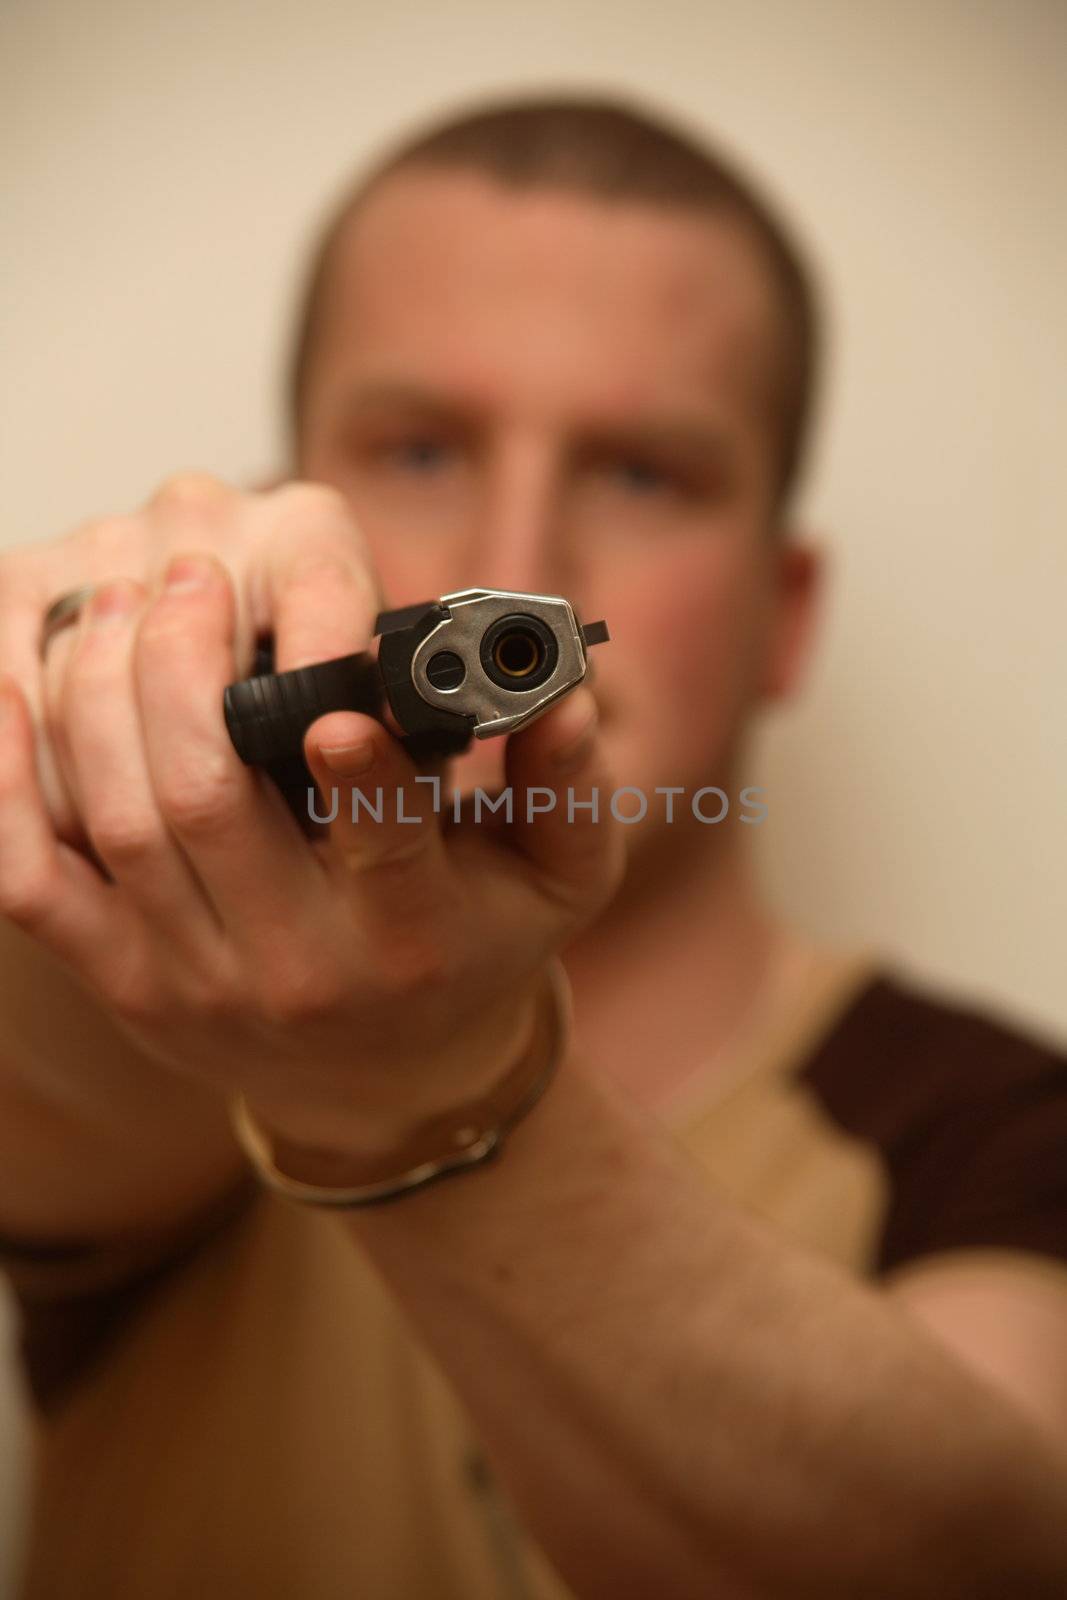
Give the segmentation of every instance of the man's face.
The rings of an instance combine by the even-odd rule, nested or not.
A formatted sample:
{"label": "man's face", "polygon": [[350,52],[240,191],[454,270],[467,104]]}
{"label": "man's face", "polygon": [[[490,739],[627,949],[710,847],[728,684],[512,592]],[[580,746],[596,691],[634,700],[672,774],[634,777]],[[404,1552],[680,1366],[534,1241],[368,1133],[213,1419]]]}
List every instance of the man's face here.
{"label": "man's face", "polygon": [[[334,260],[306,393],[300,474],[333,484],[349,497],[374,552],[389,605],[399,606],[470,586],[563,594],[586,621],[606,618],[612,639],[591,654],[605,746],[617,782],[652,792],[656,785],[730,784],[744,722],[766,689],[782,613],[781,557],[769,532],[773,476],[774,311],[766,273],[738,224],[637,204],[611,204],[557,190],[516,193],[473,173],[412,170],[384,181],[349,225]],[[502,741],[486,741],[456,764],[461,784],[500,782]]]}

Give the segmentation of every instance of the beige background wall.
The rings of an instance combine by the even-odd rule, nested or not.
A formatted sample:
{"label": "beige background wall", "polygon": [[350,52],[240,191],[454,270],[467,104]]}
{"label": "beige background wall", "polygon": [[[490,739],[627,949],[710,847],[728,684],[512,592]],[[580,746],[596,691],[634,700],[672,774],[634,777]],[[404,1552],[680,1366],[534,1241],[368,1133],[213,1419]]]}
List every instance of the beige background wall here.
{"label": "beige background wall", "polygon": [[[693,0],[542,0],[527,6],[484,0],[363,5],[353,0],[192,0],[167,8],[123,0],[5,0],[0,11],[0,143],[4,273],[0,312],[0,540],[9,544],[62,531],[87,514],[135,504],[165,472],[192,465],[244,480],[272,467],[279,437],[275,386],[300,244],[354,160],[409,119],[473,91],[553,82],[633,88],[687,114],[745,155],[795,213],[819,252],[836,314],[835,354],[821,447],[805,503],[809,521],[833,551],[834,575],[823,653],[804,707],[767,728],[757,764],[772,812],[760,838],[768,881],[782,903],[828,935],[878,941],[918,970],[1067,1033],[1065,795],[1067,788],[1064,376],[1067,360],[1062,162],[1067,143],[1067,10],[1056,0]],[[18,1455],[12,1394],[0,1390],[0,1548],[7,1550]]]}

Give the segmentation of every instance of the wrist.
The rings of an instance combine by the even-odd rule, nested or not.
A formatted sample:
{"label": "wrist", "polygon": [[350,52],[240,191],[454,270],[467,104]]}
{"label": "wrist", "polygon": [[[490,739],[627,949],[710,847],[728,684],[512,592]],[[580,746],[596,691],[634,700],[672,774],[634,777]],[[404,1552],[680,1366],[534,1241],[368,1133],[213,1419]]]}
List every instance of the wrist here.
{"label": "wrist", "polygon": [[294,1199],[328,1205],[360,1205],[407,1191],[445,1172],[477,1164],[494,1153],[504,1135],[539,1099],[564,1054],[569,1034],[570,996],[565,971],[558,960],[542,971],[536,991],[508,1013],[508,1054],[479,1058],[476,1069],[468,1062],[467,1093],[435,1096],[436,1108],[428,1111],[425,1102],[405,1116],[384,1118],[341,1112],[319,1115],[287,1113],[237,1095],[232,1106],[233,1126],[246,1153],[267,1185]]}
{"label": "wrist", "polygon": [[326,1102],[257,1090],[242,1096],[249,1113],[277,1144],[321,1153],[324,1158],[373,1160],[403,1146],[427,1123],[455,1114],[491,1093],[529,1049],[542,1000],[543,980],[539,975],[523,993],[510,996],[490,1013],[479,1016],[474,1030],[449,1036],[440,1052],[420,1062],[394,1064],[385,1058],[368,1069],[354,1068],[350,1090]]}

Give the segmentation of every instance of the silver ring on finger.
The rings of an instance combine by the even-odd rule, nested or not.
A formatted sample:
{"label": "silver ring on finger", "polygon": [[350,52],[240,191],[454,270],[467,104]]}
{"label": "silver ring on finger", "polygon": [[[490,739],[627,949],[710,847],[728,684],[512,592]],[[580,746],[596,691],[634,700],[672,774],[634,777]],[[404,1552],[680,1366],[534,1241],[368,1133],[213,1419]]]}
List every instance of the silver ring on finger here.
{"label": "silver ring on finger", "polygon": [[88,584],[66,593],[51,602],[44,615],[39,644],[39,652],[42,660],[46,654],[48,646],[57,633],[77,622],[82,611],[92,597],[98,585]]}

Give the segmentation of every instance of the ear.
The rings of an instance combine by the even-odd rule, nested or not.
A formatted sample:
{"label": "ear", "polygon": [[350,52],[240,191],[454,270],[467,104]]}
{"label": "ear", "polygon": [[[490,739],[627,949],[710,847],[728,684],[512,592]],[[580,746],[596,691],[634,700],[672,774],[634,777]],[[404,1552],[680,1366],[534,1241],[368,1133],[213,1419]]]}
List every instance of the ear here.
{"label": "ear", "polygon": [[761,689],[763,698],[769,701],[789,699],[801,688],[811,658],[820,616],[828,562],[825,550],[812,541],[804,531],[784,529],[778,537],[771,558],[774,567],[772,578],[773,595]]}

